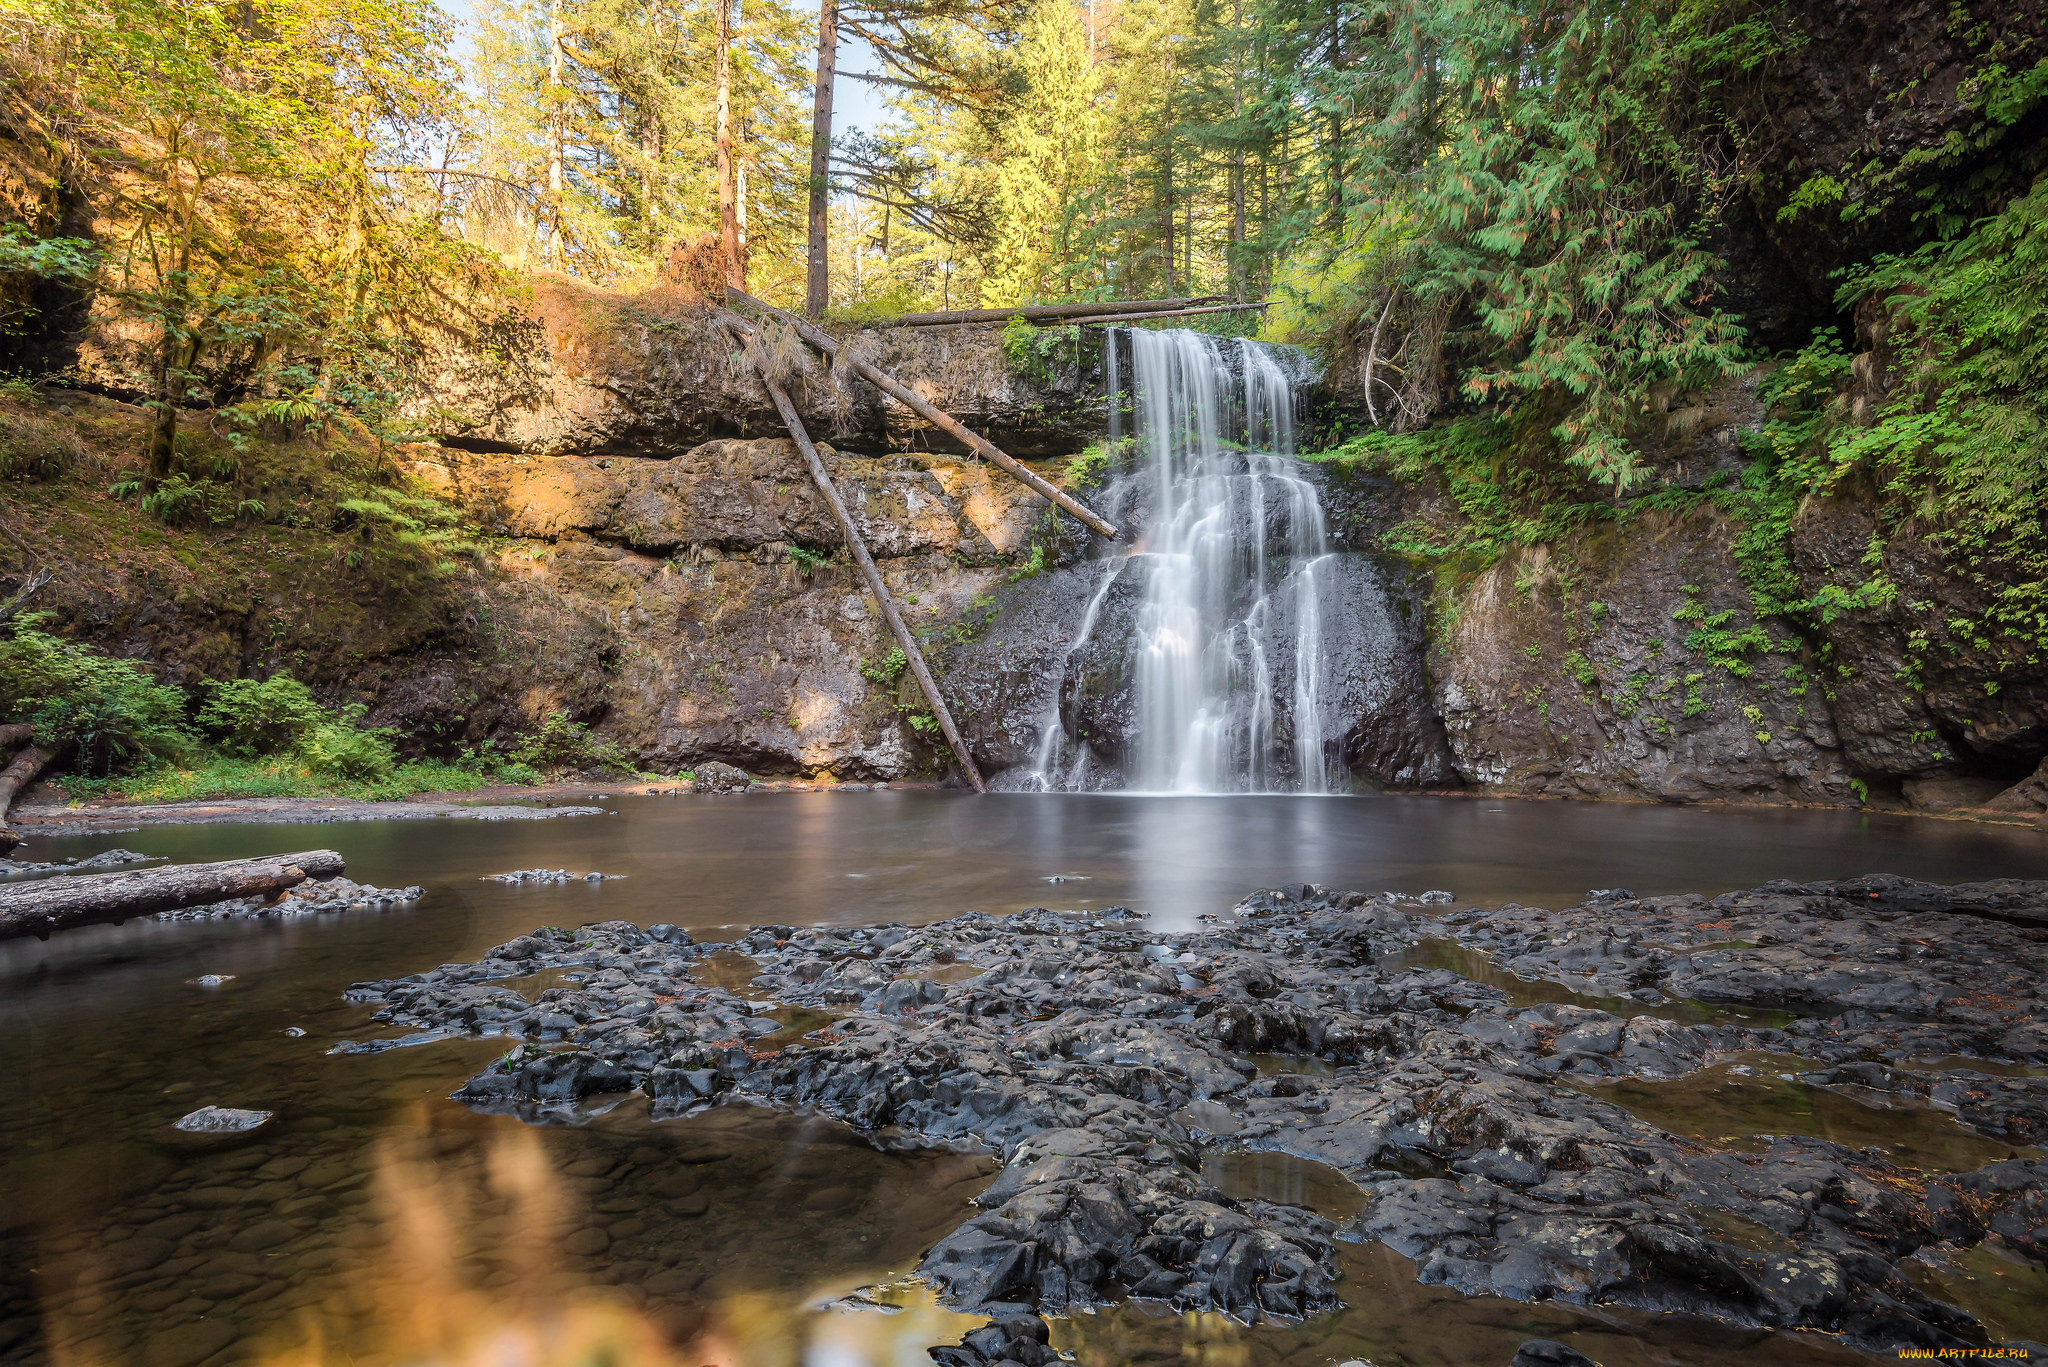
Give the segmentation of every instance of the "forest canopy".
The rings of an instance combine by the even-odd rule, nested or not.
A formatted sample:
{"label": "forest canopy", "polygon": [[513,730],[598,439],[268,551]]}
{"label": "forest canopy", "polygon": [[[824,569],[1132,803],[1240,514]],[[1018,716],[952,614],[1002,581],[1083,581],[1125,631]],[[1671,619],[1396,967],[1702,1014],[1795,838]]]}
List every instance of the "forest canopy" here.
{"label": "forest canopy", "polygon": [[[1370,424],[1413,431],[1462,408],[1520,413],[1574,480],[1626,491],[1643,473],[1636,447],[1647,416],[1835,326],[1927,244],[1961,241],[2022,198],[2039,167],[2000,143],[2041,105],[2048,65],[1959,9],[1950,23],[1978,55],[1955,95],[1966,115],[1938,146],[1821,169],[1796,165],[1775,108],[1809,34],[1796,8],[1748,0],[1430,0],[829,0],[819,12],[776,0],[478,0],[462,24],[422,0],[0,0],[7,79],[3,329],[29,335],[86,281],[136,343],[133,385],[159,413],[148,477],[172,470],[178,407],[200,401],[241,424],[317,418],[394,439],[424,410],[451,348],[474,360],[514,351],[526,281],[553,272],[621,291],[744,287],[773,302],[859,321],[914,310],[1116,298],[1218,296],[1269,308],[1207,321],[1311,345],[1337,364],[1367,356],[1363,397]],[[1774,286],[1744,263],[1792,244],[1816,258],[1799,286],[1813,302],[1763,318]],[[829,136],[832,91],[860,79],[887,96],[879,126]],[[880,71],[832,75],[839,48],[858,38]]]}

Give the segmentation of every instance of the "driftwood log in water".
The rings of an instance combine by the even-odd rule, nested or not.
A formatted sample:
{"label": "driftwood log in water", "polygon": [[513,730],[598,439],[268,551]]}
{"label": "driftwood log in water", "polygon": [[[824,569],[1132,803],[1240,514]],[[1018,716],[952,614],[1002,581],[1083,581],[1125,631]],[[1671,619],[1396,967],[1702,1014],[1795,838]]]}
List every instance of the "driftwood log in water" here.
{"label": "driftwood log in water", "polygon": [[332,878],[344,871],[343,857],[329,849],[258,858],[54,878],[0,887],[0,940],[32,935],[43,938],[53,931],[243,898],[281,893],[310,879]]}
{"label": "driftwood log in water", "polygon": [[[1118,539],[1118,529],[1078,500],[1040,476],[920,396],[894,376],[849,352],[845,359],[857,374],[966,446],[1108,539]],[[736,289],[728,288],[728,297],[736,303],[795,328],[801,338],[829,358],[837,359],[840,352],[840,342],[813,324],[777,309]]]}
{"label": "driftwood log in water", "polygon": [[[757,359],[756,371],[804,459],[814,481],[826,501],[850,553],[873,595],[938,723],[965,774],[977,792],[985,793],[987,789],[969,750],[957,728],[915,638],[900,613],[851,516],[810,439],[789,396]],[[727,320],[737,342],[745,324],[736,318]]]}
{"label": "driftwood log in water", "polygon": [[0,772],[0,855],[9,852],[21,843],[21,839],[7,824],[7,815],[20,791],[29,785],[56,756],[56,749],[32,744],[33,728],[25,726],[0,727],[0,747],[17,744],[23,747]]}

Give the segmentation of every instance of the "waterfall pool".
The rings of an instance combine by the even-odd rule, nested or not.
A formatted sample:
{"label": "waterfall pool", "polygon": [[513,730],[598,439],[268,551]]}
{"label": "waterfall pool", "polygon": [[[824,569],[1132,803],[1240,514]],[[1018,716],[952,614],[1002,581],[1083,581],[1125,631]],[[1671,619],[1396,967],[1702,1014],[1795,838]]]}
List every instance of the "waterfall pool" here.
{"label": "waterfall pool", "polygon": [[[989,796],[894,790],[609,800],[617,815],[535,823],[381,822],[312,826],[169,826],[33,843],[25,853],[46,860],[122,846],[189,861],[332,845],[358,881],[426,886],[417,905],[283,922],[131,923],[0,945],[0,1072],[12,1085],[0,1122],[0,1361],[150,1367],[257,1362],[559,1362],[896,1365],[970,1327],[901,1278],[996,1170],[983,1153],[876,1148],[836,1122],[737,1105],[658,1124],[632,1099],[581,1127],[537,1127],[474,1114],[445,1098],[505,1043],[451,1038],[369,1054],[328,1052],[379,1030],[341,996],[350,983],[467,959],[532,927],[610,919],[673,922],[710,941],[751,923],[924,922],[967,911],[1134,906],[1163,929],[1188,929],[1257,887],[1286,882],[1453,894],[1457,903],[1563,905],[1600,886],[1652,894],[1884,871],[1941,881],[2048,876],[2038,831],[1874,813],[1784,809],[1730,810],[1410,797]],[[1748,1331],[1680,1319],[1472,1298],[1415,1283],[1413,1266],[1376,1246],[1346,1251],[1345,1310],[1289,1330],[1120,1308],[1061,1322],[1054,1341],[1087,1361],[1504,1365],[1521,1337],[1565,1335],[1605,1364],[1865,1361],[1822,1337]],[[1327,1174],[1250,1158],[1219,1160],[1233,1181],[1341,1205]],[[206,1104],[274,1111],[275,1119],[245,1136],[195,1140],[169,1125]],[[502,886],[485,876],[536,865],[626,875],[602,884]],[[1937,1270],[1996,1289],[2009,1270],[1989,1263]],[[1694,1106],[1740,1104],[1734,1090]]]}

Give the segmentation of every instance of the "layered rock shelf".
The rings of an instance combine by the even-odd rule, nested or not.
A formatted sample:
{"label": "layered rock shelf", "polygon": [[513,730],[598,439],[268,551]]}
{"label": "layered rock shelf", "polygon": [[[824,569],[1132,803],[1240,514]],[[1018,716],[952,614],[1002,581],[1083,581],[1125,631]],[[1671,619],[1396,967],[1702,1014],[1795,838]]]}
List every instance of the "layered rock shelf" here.
{"label": "layered rock shelf", "polygon": [[[455,1094],[475,1109],[571,1121],[642,1092],[661,1115],[739,1100],[835,1115],[883,1146],[987,1146],[1005,1165],[966,1220],[927,1252],[918,1270],[951,1304],[996,1315],[1053,1314],[1133,1298],[1261,1321],[1295,1322],[1339,1305],[1338,1241],[1379,1241],[1415,1261],[1420,1278],[1467,1292],[1703,1314],[1746,1325],[1825,1330],[1869,1349],[1982,1344],[1987,1332],[1969,1312],[1926,1293],[1915,1269],[1987,1243],[2020,1260],[2048,1257],[2048,1163],[2039,1152],[2048,1083],[2041,982],[2048,963],[2048,883],[1937,885],[1866,879],[1643,900],[1615,888],[1558,914],[1520,907],[1439,911],[1416,899],[1298,886],[1257,893],[1202,932],[1155,935],[1136,912],[970,914],[922,927],[757,927],[731,944],[700,944],[676,927],[613,921],[523,935],[473,962],[351,988],[392,1029],[504,1036],[520,1042]],[[1888,1105],[1853,1145],[1802,1133],[1801,1117],[1759,1111],[1731,1131],[1639,1099],[1723,1077],[1765,1074],[1817,1101]],[[1355,1213],[1335,1215],[1230,1193],[1205,1176],[1205,1154],[1276,1153],[1327,1165],[1356,1187]],[[545,969],[565,979],[530,1001],[509,983]],[[1886,1136],[1918,1128],[1942,1141],[1921,1149]]]}

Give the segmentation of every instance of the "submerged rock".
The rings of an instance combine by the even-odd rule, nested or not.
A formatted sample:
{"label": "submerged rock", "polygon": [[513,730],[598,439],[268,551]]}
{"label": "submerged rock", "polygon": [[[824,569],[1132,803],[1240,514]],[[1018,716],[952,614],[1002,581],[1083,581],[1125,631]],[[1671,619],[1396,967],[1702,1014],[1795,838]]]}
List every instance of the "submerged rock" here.
{"label": "submerged rock", "polygon": [[174,1129],[193,1134],[219,1134],[240,1133],[253,1130],[269,1121],[275,1113],[263,1110],[228,1108],[210,1105],[190,1112],[174,1123]]}
{"label": "submerged rock", "polygon": [[[921,928],[760,926],[729,947],[615,921],[518,937],[481,960],[351,989],[394,1027],[514,1035],[528,1040],[457,1093],[470,1106],[569,1120],[639,1087],[668,1115],[731,1097],[837,1116],[886,1145],[987,1144],[1006,1165],[964,1224],[933,1246],[919,1270],[952,1304],[993,1314],[1063,1312],[1130,1296],[1255,1320],[1295,1320],[1338,1304],[1334,1240],[1378,1240],[1417,1262],[1420,1278],[1475,1294],[1616,1304],[1839,1333],[1864,1346],[1963,1346],[1986,1339],[1975,1319],[1915,1288],[1900,1263],[1920,1248],[1974,1245],[1994,1235],[2024,1256],[2042,1256],[2048,1162],[2021,1156],[1953,1176],[1796,1133],[1723,1145],[1666,1131],[1585,1085],[1688,1075],[1762,1051],[1813,1055],[1970,1020],[2009,1053],[2037,1045],[2048,932],[2029,923],[2048,884],[1932,885],[1857,879],[1703,898],[1632,899],[1614,890],[1559,914],[1518,907],[1426,918],[1387,898],[1300,884],[1254,894],[1227,923],[1185,936],[1148,932],[1131,913],[968,915]],[[1734,1000],[1777,1001],[1795,980],[1816,1014],[1787,1028],[1698,1013],[1689,1022],[1554,1001],[1519,1007],[1501,990],[1445,969],[1382,965],[1390,953],[1447,927],[1517,972],[1606,991],[1651,985],[1682,999],[1709,968]],[[1338,1223],[1305,1209],[1229,1195],[1203,1179],[1204,1150],[1268,1150],[1330,1165],[1358,1184],[1358,1213]],[[1813,1085],[1892,1086],[1994,1136],[2036,1124],[2032,1080],[1919,1070],[1925,1087],[1863,1072],[1812,1075]],[[749,956],[780,1013],[698,980],[698,961],[717,947]],[[546,968],[580,972],[531,1001],[493,982]],[[1866,994],[1878,966],[1905,973],[1910,991]],[[981,972],[945,983],[930,975],[965,964]]]}

